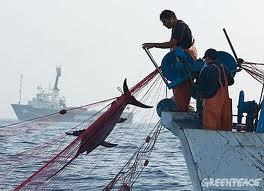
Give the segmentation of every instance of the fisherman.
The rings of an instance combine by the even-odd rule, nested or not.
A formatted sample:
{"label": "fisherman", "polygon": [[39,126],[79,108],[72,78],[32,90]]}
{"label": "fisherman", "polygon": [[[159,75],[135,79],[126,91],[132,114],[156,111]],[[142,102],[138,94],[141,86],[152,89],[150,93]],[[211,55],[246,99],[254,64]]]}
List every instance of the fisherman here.
{"label": "fisherman", "polygon": [[[169,29],[172,29],[171,37],[170,41],[161,43],[144,43],[143,46],[149,49],[152,48],[156,48],[169,49],[173,50],[178,47],[182,48],[183,49],[188,53],[189,53],[194,60],[197,60],[197,53],[196,48],[194,44],[194,39],[192,35],[192,33],[189,27],[184,21],[180,20],[178,20],[174,12],[170,10],[163,10],[160,15],[160,19],[164,26]],[[178,111],[181,112],[187,112],[188,110],[191,96],[191,92],[190,90],[192,85],[192,81],[193,80],[189,79],[180,84],[173,89],[173,93]]]}
{"label": "fisherman", "polygon": [[218,52],[214,49],[208,49],[205,53],[204,57],[206,64],[204,68],[201,71],[197,80],[198,90],[199,94],[202,99],[203,103],[202,119],[203,125],[205,129],[216,130],[232,130],[232,105],[230,97],[229,99],[228,87],[234,83],[234,80],[229,70],[223,65],[218,62]]}

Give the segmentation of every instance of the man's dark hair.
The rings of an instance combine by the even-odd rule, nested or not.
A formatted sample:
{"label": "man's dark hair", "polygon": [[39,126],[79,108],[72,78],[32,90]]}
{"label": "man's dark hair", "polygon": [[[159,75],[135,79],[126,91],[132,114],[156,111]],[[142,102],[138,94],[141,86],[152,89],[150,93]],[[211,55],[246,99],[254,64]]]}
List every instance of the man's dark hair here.
{"label": "man's dark hair", "polygon": [[205,53],[203,58],[208,57],[213,60],[216,60],[218,57],[218,53],[215,49],[209,48],[211,49],[207,49]]}
{"label": "man's dark hair", "polygon": [[174,12],[170,10],[163,10],[160,15],[160,20],[168,19],[175,18],[176,18],[176,16]]}

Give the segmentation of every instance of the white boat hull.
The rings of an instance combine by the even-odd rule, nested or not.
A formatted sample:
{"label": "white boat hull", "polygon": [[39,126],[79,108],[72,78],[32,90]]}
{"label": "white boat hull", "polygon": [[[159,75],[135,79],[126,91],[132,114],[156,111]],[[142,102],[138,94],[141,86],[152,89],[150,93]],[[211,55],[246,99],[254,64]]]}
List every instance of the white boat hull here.
{"label": "white boat hull", "polygon": [[180,140],[194,191],[238,190],[263,191],[264,187],[263,181],[264,175],[264,134],[261,133],[249,132],[213,131],[200,129],[199,121],[194,113],[174,113],[164,112],[162,115],[162,124],[180,139]]}

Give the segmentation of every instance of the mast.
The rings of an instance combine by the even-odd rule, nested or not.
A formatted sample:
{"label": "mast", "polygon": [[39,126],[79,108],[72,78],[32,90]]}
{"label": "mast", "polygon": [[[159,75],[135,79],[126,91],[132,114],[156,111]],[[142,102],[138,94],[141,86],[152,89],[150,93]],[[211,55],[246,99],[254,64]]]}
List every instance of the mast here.
{"label": "mast", "polygon": [[56,69],[56,73],[57,73],[55,82],[53,90],[59,90],[58,85],[58,80],[61,75],[61,67],[57,67]]}
{"label": "mast", "polygon": [[19,97],[18,104],[22,103],[21,102],[22,88],[22,82],[23,76],[21,73],[20,77],[20,81],[19,92]]}

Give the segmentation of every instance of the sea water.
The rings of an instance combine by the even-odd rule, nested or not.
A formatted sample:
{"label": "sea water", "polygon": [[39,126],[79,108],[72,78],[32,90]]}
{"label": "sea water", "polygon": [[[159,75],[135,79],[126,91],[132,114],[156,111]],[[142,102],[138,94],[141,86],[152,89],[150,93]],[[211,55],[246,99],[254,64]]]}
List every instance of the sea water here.
{"label": "sea water", "polygon": [[[160,134],[150,157],[148,166],[147,166],[133,185],[133,191],[167,191],[171,190],[176,191],[191,190],[191,184],[179,140],[172,133],[165,129],[160,132]],[[90,164],[85,163],[89,157],[84,155],[81,160],[77,161],[74,165],[64,171],[63,176],[56,179],[56,181],[49,185],[46,190],[59,190],[63,191],[70,190],[82,191],[93,190],[101,190],[112,180],[128,159],[129,154],[135,152],[135,146],[132,141],[128,144],[129,140],[123,140],[118,142],[119,145],[113,149],[102,148],[101,154],[96,157],[95,160],[96,165],[90,170]],[[38,129],[29,129],[21,131],[16,130],[17,135],[11,135],[4,131],[10,131],[6,128],[0,128],[0,161],[2,161],[14,154],[33,147],[39,142],[43,141],[49,137],[54,137],[69,129],[64,123],[63,125],[53,126],[52,128]],[[19,173],[19,170],[13,169],[15,174],[0,183],[5,185],[1,190],[11,190],[17,184],[16,180],[23,180],[27,178],[26,173]],[[11,120],[0,120],[0,126],[16,122]],[[34,167],[27,167],[26,169],[22,168],[24,172],[32,172],[36,170]]]}

